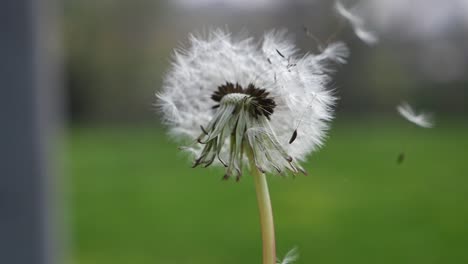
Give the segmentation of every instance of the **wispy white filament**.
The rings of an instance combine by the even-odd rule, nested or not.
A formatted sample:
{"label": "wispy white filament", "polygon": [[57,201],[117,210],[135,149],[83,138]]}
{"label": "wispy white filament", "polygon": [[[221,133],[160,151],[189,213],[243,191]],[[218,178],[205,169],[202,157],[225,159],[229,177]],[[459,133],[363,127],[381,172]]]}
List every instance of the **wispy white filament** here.
{"label": "wispy white filament", "polygon": [[298,260],[299,258],[299,253],[297,247],[295,247],[289,251],[285,256],[282,261],[280,260],[279,259],[278,264],[291,264]]}
{"label": "wispy white filament", "polygon": [[335,1],[335,9],[339,15],[343,17],[351,26],[353,30],[357,37],[367,44],[372,45],[376,44],[379,40],[375,33],[368,30],[365,27],[363,19],[350,11],[339,1]]}
{"label": "wispy white filament", "polygon": [[418,126],[426,128],[430,128],[434,126],[434,125],[431,119],[431,115],[426,113],[421,113],[417,114],[409,104],[405,102],[402,102],[398,107],[397,105],[397,110],[401,116],[402,116],[407,120],[412,123],[416,124]]}
{"label": "wispy white filament", "polygon": [[329,45],[324,49],[323,49],[322,53],[315,57],[318,59],[330,60],[335,62],[337,63],[344,64],[346,63],[346,59],[349,57],[350,53],[349,49],[344,42],[336,42]]}
{"label": "wispy white filament", "polygon": [[[206,35],[190,35],[188,45],[183,49],[179,49],[174,52],[172,65],[165,76],[162,89],[157,93],[157,105],[162,112],[165,121],[169,127],[171,136],[192,140],[201,139],[201,127],[207,128],[213,120],[221,118],[225,123],[226,132],[237,124],[231,115],[220,113],[221,109],[226,111],[228,105],[213,109],[215,102],[210,98],[219,86],[228,83],[238,84],[244,88],[251,84],[260,89],[265,89],[276,104],[274,111],[270,118],[250,119],[241,116],[236,118],[244,118],[241,124],[247,131],[237,131],[237,135],[245,135],[245,141],[262,139],[264,146],[259,145],[253,151],[268,153],[269,157],[257,157],[276,160],[264,168],[267,171],[275,171],[275,165],[281,164],[288,165],[283,161],[276,161],[287,153],[293,160],[304,160],[307,155],[323,143],[328,121],[332,119],[332,109],[335,99],[328,87],[330,80],[330,62],[344,63],[349,51],[342,42],[333,43],[320,54],[309,54],[301,55],[285,31],[272,31],[265,33],[260,43],[247,36],[234,36],[224,30],[217,29],[209,31]],[[229,163],[231,139],[220,130],[210,131],[203,141],[208,140],[215,136],[226,136],[221,144],[216,143],[216,153],[220,159],[213,159],[213,164]],[[201,156],[204,144],[193,144],[184,149]],[[297,128],[297,138],[292,144],[288,143],[292,134]],[[213,154],[206,152],[206,157],[211,159]],[[218,126],[211,126],[212,129],[223,129]],[[299,128],[296,124],[302,119]]]}

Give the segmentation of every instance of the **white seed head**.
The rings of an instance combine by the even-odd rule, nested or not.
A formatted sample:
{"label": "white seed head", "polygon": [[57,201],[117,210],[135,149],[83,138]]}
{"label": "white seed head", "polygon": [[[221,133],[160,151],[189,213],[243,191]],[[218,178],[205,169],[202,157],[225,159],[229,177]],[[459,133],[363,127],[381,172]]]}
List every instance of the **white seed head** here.
{"label": "white seed head", "polygon": [[[227,177],[236,174],[239,178],[246,151],[251,151],[254,155],[256,167],[266,172],[303,171],[298,162],[322,144],[328,126],[327,122],[332,119],[332,109],[335,99],[327,87],[330,80],[330,62],[344,63],[349,52],[343,43],[333,43],[320,54],[311,54],[299,55],[298,51],[285,31],[271,31],[266,33],[259,44],[249,37],[235,37],[225,31],[217,29],[209,32],[207,36],[191,35],[188,47],[174,51],[172,66],[165,76],[162,89],[157,93],[157,104],[170,130],[170,134],[176,137],[192,139],[194,143],[184,148],[196,154],[195,166],[200,165],[222,164],[227,167],[226,172]],[[297,133],[294,141],[289,145],[292,134]]]}

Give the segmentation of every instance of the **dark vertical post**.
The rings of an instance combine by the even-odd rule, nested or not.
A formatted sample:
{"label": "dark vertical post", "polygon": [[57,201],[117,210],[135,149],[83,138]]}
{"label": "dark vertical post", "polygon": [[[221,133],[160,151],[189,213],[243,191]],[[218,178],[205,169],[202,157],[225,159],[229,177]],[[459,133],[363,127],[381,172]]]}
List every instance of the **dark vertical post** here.
{"label": "dark vertical post", "polygon": [[53,20],[54,7],[52,2],[47,0],[2,0],[0,4],[0,263],[17,264],[56,264],[56,258],[52,253],[54,237],[52,225],[52,196],[53,192],[51,176],[51,136],[56,118],[52,115],[54,107],[54,89],[56,82],[56,57],[54,53],[57,49],[56,21]]}

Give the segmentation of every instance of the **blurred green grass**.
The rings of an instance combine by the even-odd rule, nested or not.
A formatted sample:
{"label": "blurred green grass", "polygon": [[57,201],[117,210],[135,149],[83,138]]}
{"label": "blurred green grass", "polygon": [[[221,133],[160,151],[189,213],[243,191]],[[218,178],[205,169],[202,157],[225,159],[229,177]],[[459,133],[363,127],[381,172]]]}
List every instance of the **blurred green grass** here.
{"label": "blurred green grass", "polygon": [[[468,127],[465,121],[454,120],[439,124],[435,129],[418,129],[402,122],[375,120],[347,120],[334,122],[326,147],[312,155],[306,166],[310,176],[291,178],[269,177],[277,232],[278,254],[282,255],[294,246],[298,246],[301,254],[299,263],[378,263],[382,264],[391,263],[468,263]],[[261,238],[253,182],[250,176],[245,176],[239,183],[220,181],[223,174],[221,169],[191,169],[189,161],[158,127],[72,127],[68,139],[70,182],[69,204],[72,245],[72,263],[87,264],[161,263],[165,264],[214,263],[261,263]],[[406,155],[404,163],[398,166],[395,159],[403,149]]]}

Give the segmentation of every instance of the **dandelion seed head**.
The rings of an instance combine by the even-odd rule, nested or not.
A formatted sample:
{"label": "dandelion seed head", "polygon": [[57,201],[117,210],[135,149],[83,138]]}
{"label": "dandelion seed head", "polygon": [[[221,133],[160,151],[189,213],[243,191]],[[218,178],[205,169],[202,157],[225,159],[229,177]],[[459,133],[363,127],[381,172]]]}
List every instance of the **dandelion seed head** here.
{"label": "dandelion seed head", "polygon": [[[224,30],[216,29],[204,35],[190,35],[188,45],[174,52],[171,66],[164,79],[162,88],[157,94],[157,104],[169,129],[169,133],[177,138],[193,140],[188,148],[196,157],[194,166],[216,164],[226,166],[226,176],[240,175],[245,157],[245,147],[250,148],[254,155],[257,167],[266,172],[299,172],[304,170],[299,164],[305,157],[322,144],[328,127],[328,123],[333,117],[333,106],[335,99],[329,88],[331,63],[344,63],[349,52],[343,43],[333,43],[320,54],[301,54],[285,30],[266,32],[259,43],[249,36],[235,36]],[[299,129],[297,137],[292,144],[288,143],[295,129]]]}

